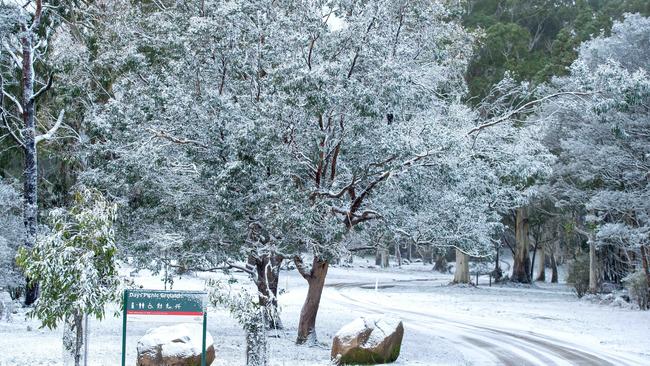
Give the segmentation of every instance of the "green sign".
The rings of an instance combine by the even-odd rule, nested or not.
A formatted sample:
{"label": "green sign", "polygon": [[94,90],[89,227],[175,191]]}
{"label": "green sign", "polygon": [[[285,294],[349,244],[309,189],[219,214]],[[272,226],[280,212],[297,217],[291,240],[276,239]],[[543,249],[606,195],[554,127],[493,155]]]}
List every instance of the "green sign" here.
{"label": "green sign", "polygon": [[126,311],[129,321],[179,322],[202,322],[205,305],[206,296],[206,292],[174,291],[150,290],[128,290],[127,308]]}
{"label": "green sign", "polygon": [[122,359],[122,366],[125,366],[126,356],[126,335],[127,321],[172,322],[202,322],[203,326],[202,343],[202,356],[201,366],[205,366],[206,362],[206,333],[207,313],[206,308],[207,292],[187,291],[145,290],[137,289],[139,290],[125,290],[123,297],[124,304],[123,309]]}

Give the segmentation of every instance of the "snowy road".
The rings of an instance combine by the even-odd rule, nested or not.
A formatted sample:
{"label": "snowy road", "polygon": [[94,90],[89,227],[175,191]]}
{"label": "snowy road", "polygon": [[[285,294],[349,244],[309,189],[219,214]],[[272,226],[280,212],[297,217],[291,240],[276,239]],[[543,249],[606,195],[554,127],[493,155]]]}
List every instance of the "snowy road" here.
{"label": "snowy road", "polygon": [[412,282],[422,283],[433,280],[429,279],[370,283],[366,282],[344,283],[335,283],[327,285],[337,290],[329,293],[329,299],[364,312],[388,314],[402,318],[406,327],[414,330],[426,339],[443,338],[462,350],[463,356],[469,363],[477,365],[635,365],[643,365],[641,361],[590,346],[533,332],[496,325],[492,322],[477,318],[458,316],[457,314],[440,312],[433,305],[412,303],[413,306],[406,306],[400,301],[386,301],[379,292],[367,297],[369,291],[360,292],[359,289],[373,289],[376,284],[383,294],[387,292],[398,292]]}

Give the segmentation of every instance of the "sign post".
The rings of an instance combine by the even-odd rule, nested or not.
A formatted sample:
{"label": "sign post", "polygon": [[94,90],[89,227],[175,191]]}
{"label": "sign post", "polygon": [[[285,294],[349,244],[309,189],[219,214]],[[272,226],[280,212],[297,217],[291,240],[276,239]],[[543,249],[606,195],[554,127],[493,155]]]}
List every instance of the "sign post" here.
{"label": "sign post", "polygon": [[124,297],[122,343],[122,366],[125,366],[126,356],[126,335],[127,321],[162,322],[177,322],[202,323],[203,327],[202,332],[202,347],[201,366],[206,366],[206,339],[207,317],[206,305],[207,301],[207,293],[196,291],[176,291],[154,290],[124,290]]}

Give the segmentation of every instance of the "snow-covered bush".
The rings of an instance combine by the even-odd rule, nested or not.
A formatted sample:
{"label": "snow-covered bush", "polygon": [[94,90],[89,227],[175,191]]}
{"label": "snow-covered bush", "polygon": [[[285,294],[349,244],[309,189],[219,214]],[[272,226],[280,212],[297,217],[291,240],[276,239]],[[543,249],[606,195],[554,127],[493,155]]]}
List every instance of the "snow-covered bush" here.
{"label": "snow-covered bush", "polygon": [[267,336],[266,333],[267,329],[269,310],[259,304],[257,298],[244,289],[239,289],[235,290],[221,281],[212,280],[207,284],[211,289],[209,296],[210,302],[215,306],[224,306],[239,323],[245,331],[246,337],[246,352],[247,366],[268,366]]}
{"label": "snow-covered bush", "polygon": [[81,359],[81,351],[83,342],[82,321],[84,315],[93,315],[99,319],[103,318],[105,304],[119,299],[118,286],[119,282],[115,259],[116,248],[114,240],[113,225],[116,207],[104,199],[101,193],[81,187],[74,195],[74,204],[69,210],[57,209],[50,213],[51,233],[40,238],[33,249],[20,248],[17,262],[23,269],[27,277],[39,283],[40,295],[29,315],[42,321],[42,327],[55,328],[59,321],[64,321],[66,330],[63,337],[64,347],[74,359],[74,364],[78,365]]}
{"label": "snow-covered bush", "polygon": [[23,226],[20,211],[21,199],[18,192],[10,185],[0,180],[0,286],[0,290],[6,290],[10,295],[13,300],[21,296],[25,283],[24,278],[15,262],[15,258],[17,249],[21,244],[23,239]]}
{"label": "snow-covered bush", "polygon": [[650,309],[650,291],[647,276],[641,269],[630,274],[623,279],[624,284],[628,291],[631,297],[636,300],[641,310],[646,310]]}
{"label": "snow-covered bush", "polygon": [[586,254],[582,254],[577,257],[570,265],[568,270],[567,283],[571,285],[579,298],[581,298],[586,294],[589,287],[589,256]]}

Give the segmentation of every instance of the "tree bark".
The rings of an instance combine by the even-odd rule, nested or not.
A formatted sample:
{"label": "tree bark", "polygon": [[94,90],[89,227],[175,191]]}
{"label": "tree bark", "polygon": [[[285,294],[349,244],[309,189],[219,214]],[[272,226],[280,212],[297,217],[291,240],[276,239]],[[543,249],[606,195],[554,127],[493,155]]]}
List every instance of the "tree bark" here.
{"label": "tree bark", "polygon": [[433,269],[435,271],[437,271],[441,273],[446,273],[447,271],[447,262],[444,254],[439,254],[436,259]]}
{"label": "tree bark", "polygon": [[280,267],[284,258],[278,254],[272,253],[270,254],[265,254],[259,257],[249,256],[248,261],[249,265],[254,266],[257,276],[255,283],[258,290],[259,304],[267,310],[268,314],[265,318],[269,329],[282,329],[282,323],[279,314],[277,294],[278,288]]}
{"label": "tree bark", "polygon": [[643,244],[640,249],[641,258],[642,262],[642,267],[647,279],[647,282],[650,286],[650,268],[648,256],[649,255],[648,250]]}
{"label": "tree bark", "polygon": [[558,269],[556,260],[555,255],[555,253],[551,253],[550,256],[551,266],[552,272],[551,279],[551,283],[558,283]]}
{"label": "tree bark", "polygon": [[539,243],[537,253],[538,266],[537,267],[538,274],[537,275],[536,281],[545,282],[545,255],[544,246],[543,242]]}
{"label": "tree bark", "polygon": [[389,266],[389,256],[388,249],[384,248],[380,251],[381,268],[388,268]]}
{"label": "tree bark", "polygon": [[311,271],[305,269],[301,259],[295,256],[294,260],[300,273],[308,282],[308,292],[307,297],[301,311],[298,327],[298,334],[296,344],[304,344],[315,345],[317,342],[315,324],[329,264],[327,260],[315,256],[313,260]]}
{"label": "tree bark", "polygon": [[469,256],[458,249],[456,249],[456,265],[454,277],[453,283],[460,283],[469,284]]}
{"label": "tree bark", "polygon": [[412,263],[412,243],[409,242],[407,248],[407,260],[410,262],[408,263]]}
{"label": "tree bark", "polygon": [[395,242],[394,247],[396,260],[398,267],[401,267],[402,263],[400,248],[400,246],[398,242]]}
{"label": "tree bark", "polygon": [[83,314],[77,313],[68,317],[67,317],[64,323],[63,341],[64,355],[64,365],[68,366],[72,365],[76,366],[80,366],[83,361],[82,353],[83,345],[85,341],[83,335]]}
{"label": "tree bark", "polygon": [[529,246],[529,229],[527,208],[523,207],[516,210],[516,228],[515,232],[516,240],[516,246],[513,270],[511,280],[515,282],[526,283],[530,283],[530,279],[529,275],[530,271]]}
{"label": "tree bark", "polygon": [[598,266],[597,259],[595,243],[590,239],[588,243],[589,245],[589,286],[588,291],[591,293],[595,293],[598,291],[598,287],[597,266]]}
{"label": "tree bark", "polygon": [[[40,0],[36,4],[34,19],[31,26],[24,25],[21,38],[22,52],[22,114],[24,126],[23,130],[24,170],[23,216],[26,233],[23,247],[33,248],[36,242],[38,224],[37,219],[38,204],[37,199],[37,162],[34,91],[34,57],[33,40],[34,34],[40,23],[42,4]],[[25,305],[32,305],[38,297],[38,284],[26,279],[27,284],[25,298]]]}

